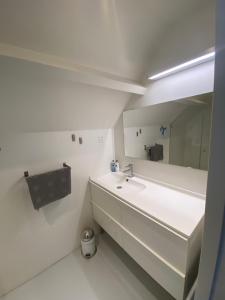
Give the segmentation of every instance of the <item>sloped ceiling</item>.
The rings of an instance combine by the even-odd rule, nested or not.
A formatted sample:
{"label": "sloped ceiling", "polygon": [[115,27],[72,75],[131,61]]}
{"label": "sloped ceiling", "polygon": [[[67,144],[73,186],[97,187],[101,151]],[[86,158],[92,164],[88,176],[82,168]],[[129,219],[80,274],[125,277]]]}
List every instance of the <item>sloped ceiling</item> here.
{"label": "sloped ceiling", "polygon": [[123,110],[129,98],[129,94],[108,89],[77,83],[66,79],[50,68],[40,65],[0,56],[0,134],[7,132],[32,132],[74,130],[103,129],[112,128]]}
{"label": "sloped ceiling", "polygon": [[185,17],[210,2],[210,0],[116,0],[19,0],[0,0],[0,43],[5,43],[61,57],[86,66],[136,81],[140,79],[148,62],[151,51],[162,33],[167,31],[170,25]]}

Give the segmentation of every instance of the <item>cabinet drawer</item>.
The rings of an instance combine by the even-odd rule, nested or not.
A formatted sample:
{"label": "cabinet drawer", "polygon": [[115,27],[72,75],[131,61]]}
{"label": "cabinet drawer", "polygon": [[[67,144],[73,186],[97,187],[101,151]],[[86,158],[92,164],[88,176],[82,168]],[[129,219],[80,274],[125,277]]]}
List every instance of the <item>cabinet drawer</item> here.
{"label": "cabinet drawer", "polygon": [[185,238],[174,232],[168,228],[160,224],[156,221],[141,213],[128,205],[124,204],[122,211],[122,225],[129,231],[144,243],[150,248],[164,259],[170,264],[183,273],[186,273],[187,265],[186,267],[187,260],[188,242]]}
{"label": "cabinet drawer", "polygon": [[103,189],[99,187],[94,184],[91,184],[91,192],[92,202],[96,204],[100,207],[104,209],[104,211],[110,214],[113,218],[119,222],[123,222],[122,221],[121,204],[114,196]]}
{"label": "cabinet drawer", "polygon": [[126,251],[147,273],[160,284],[172,295],[178,300],[183,299],[184,288],[185,284],[185,275],[178,271],[177,271],[171,266],[167,264],[156,255],[131,233],[115,220],[108,215],[103,209],[94,203],[93,204],[93,214],[95,219],[104,230]]}
{"label": "cabinet drawer", "polygon": [[185,284],[185,275],[181,273],[176,271],[168,265],[163,262],[139,241],[127,232],[123,230],[123,237],[122,237],[125,250],[147,273],[163,287],[174,297],[178,300],[182,300],[183,299]]}
{"label": "cabinet drawer", "polygon": [[95,221],[117,242],[122,248],[123,246],[122,235],[121,231],[121,227],[115,222],[100,208],[95,204],[93,203],[92,205],[93,209],[93,213]]}

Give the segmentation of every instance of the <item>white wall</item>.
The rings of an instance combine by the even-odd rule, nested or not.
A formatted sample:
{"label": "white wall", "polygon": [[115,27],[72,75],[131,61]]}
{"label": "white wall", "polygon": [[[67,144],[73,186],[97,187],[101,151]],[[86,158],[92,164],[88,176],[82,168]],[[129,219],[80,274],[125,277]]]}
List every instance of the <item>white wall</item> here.
{"label": "white wall", "polygon": [[[0,170],[0,241],[1,245],[0,268],[0,294],[5,293],[32,277],[79,246],[80,232],[84,227],[92,224],[91,210],[89,204],[88,180],[89,175],[106,173],[109,169],[109,163],[113,157],[113,147],[111,130],[98,130],[74,131],[77,137],[82,135],[84,144],[72,143],[71,138],[71,132],[65,131],[58,132],[24,133],[1,137]],[[61,167],[63,162],[67,162],[72,168],[72,194],[37,211],[34,210],[23,174],[26,170],[33,174],[51,170]],[[103,137],[103,143],[98,142],[98,137]]]}
{"label": "white wall", "polygon": [[[4,58],[0,58],[0,89],[1,93],[0,104],[0,230],[0,295],[14,288],[43,270],[79,246],[80,233],[83,228],[92,223],[92,218],[89,203],[88,180],[90,175],[108,172],[110,162],[114,155],[113,150],[113,138],[111,128],[127,102],[128,95],[126,94],[78,84],[54,77],[54,73],[44,67],[29,63]],[[27,170],[32,174],[59,168],[66,161],[72,168],[72,194],[37,211],[34,211],[23,174]],[[74,144],[71,140],[71,133],[75,133],[77,139]],[[79,146],[78,139],[79,135],[83,137],[83,144]]]}

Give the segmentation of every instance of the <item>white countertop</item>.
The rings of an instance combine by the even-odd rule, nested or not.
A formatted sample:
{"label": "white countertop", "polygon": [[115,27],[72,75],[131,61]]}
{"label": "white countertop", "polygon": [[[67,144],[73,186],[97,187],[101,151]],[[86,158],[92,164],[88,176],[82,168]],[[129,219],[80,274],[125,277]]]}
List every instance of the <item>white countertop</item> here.
{"label": "white countertop", "polygon": [[[110,173],[97,178],[91,178],[90,180],[113,194],[132,206],[172,229],[186,238],[190,237],[200,221],[203,218],[205,210],[205,200],[193,195],[167,187],[163,185],[137,177],[129,179],[132,184],[128,186],[126,183],[126,176],[122,173]],[[117,189],[117,186],[125,184],[123,189]]]}

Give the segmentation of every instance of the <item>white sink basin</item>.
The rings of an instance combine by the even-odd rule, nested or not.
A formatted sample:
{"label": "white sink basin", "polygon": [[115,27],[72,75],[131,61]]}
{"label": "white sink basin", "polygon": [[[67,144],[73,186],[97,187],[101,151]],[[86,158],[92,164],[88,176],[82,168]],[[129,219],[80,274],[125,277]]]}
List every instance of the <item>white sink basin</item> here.
{"label": "white sink basin", "polygon": [[[105,184],[107,185],[116,192],[120,193],[133,194],[143,191],[146,187],[145,185],[135,180],[135,176],[134,178],[130,178],[125,175],[126,174],[120,173],[111,173],[103,177],[104,183]],[[101,181],[101,178],[98,180]]]}
{"label": "white sink basin", "polygon": [[141,183],[135,181],[134,179],[130,178],[125,178],[124,180],[115,185],[115,188],[120,191],[122,192],[129,193],[134,193],[139,192],[145,189],[145,185]]}

